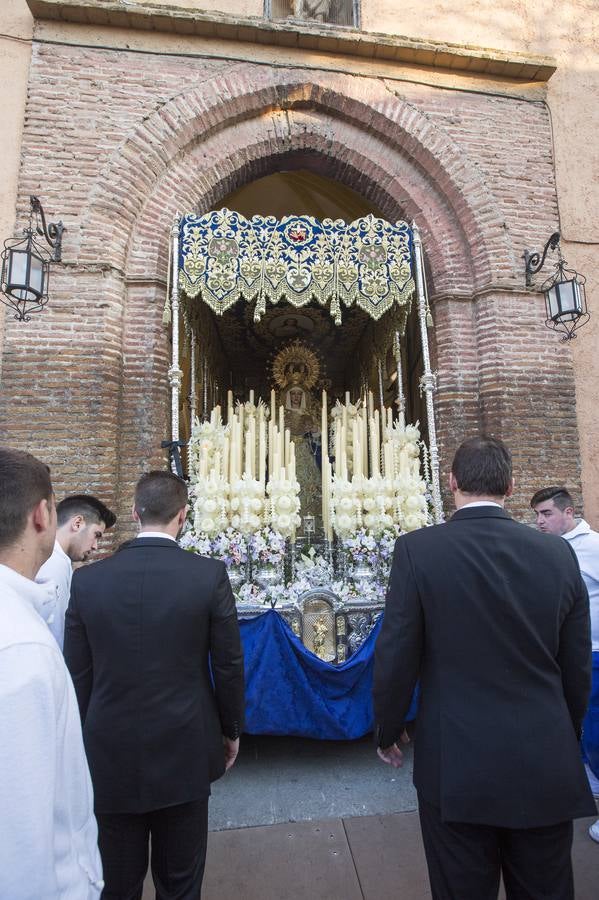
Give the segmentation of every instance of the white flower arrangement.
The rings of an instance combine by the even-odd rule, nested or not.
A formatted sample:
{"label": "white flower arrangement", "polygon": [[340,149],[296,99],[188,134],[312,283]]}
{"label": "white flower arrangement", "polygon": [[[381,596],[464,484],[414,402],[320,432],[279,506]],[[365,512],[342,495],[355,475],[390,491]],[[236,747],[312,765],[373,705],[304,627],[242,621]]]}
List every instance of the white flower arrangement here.
{"label": "white flower arrangement", "polygon": [[299,492],[300,486],[297,481],[271,479],[268,483],[267,489],[268,497],[268,511],[267,520],[274,531],[286,537],[290,536],[301,523],[301,519],[299,515],[300,507]]}
{"label": "white flower arrangement", "polygon": [[192,488],[193,506],[193,529],[196,534],[204,534],[211,537],[226,529],[229,523],[228,519],[229,505],[228,495],[229,485],[222,477],[218,477],[213,473],[209,478],[198,476]]}
{"label": "white flower arrangement", "polygon": [[248,535],[260,529],[265,521],[266,512],[265,491],[264,485],[261,481],[252,478],[247,473],[230,485],[230,523],[233,528],[238,530],[243,534]]}

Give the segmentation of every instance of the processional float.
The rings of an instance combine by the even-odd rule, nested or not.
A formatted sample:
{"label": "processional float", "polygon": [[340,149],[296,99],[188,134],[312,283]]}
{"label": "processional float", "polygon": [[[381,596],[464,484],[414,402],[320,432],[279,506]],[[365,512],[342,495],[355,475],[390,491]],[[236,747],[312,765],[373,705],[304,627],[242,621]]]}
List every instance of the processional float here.
{"label": "processional float", "polygon": [[[172,359],[168,374],[171,391],[171,446],[180,445],[180,417],[183,374],[180,353],[181,334],[188,341],[190,434],[186,457],[192,507],[187,531],[180,540],[187,549],[225,559],[241,617],[253,616],[274,605],[307,647],[323,659],[341,663],[362,644],[381,613],[394,543],[399,533],[443,520],[433,399],[435,380],[430,361],[428,327],[432,326],[424,274],[422,247],[417,226],[366,216],[351,223],[301,216],[247,218],[224,208],[201,215],[177,216],[172,228],[166,314],[172,325]],[[343,310],[358,307],[372,320],[369,344],[355,365],[347,389],[331,388],[318,347],[303,339],[279,340],[265,375],[271,390],[258,397],[254,389],[239,397],[217,377],[218,354],[210,344],[208,328],[194,327],[194,312],[201,304],[220,317],[238,303],[252,304],[257,323],[273,304],[284,303],[294,311],[315,303],[329,310],[337,328],[343,328]],[[429,446],[421,439],[418,423],[407,424],[402,349],[407,318],[415,294],[422,354],[421,394],[425,400]],[[386,406],[384,384],[390,352],[395,366],[396,400]]]}

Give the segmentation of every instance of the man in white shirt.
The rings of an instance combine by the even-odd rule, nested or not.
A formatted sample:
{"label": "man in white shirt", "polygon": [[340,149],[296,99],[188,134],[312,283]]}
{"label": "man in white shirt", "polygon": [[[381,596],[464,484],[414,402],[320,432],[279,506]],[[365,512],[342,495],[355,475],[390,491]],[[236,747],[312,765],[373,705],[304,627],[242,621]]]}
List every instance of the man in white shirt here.
{"label": "man in white shirt", "polygon": [[95,496],[83,494],[74,494],[66,497],[56,506],[57,524],[56,538],[52,554],[37,573],[36,582],[54,586],[54,605],[44,617],[61,650],[63,650],[65,615],[69,600],[72,575],[72,563],[85,561],[98,548],[98,544],[105,531],[116,523],[116,515]]}
{"label": "man in white shirt", "polygon": [[[540,531],[561,536],[570,543],[577,557],[582,575],[589,595],[593,660],[593,685],[590,706],[583,725],[583,738],[582,743],[588,777],[594,795],[599,797],[599,533],[593,531],[585,520],[576,518],[573,498],[564,486],[551,486],[537,491],[532,498],[530,504],[536,515],[536,524]],[[599,842],[599,819],[589,830],[592,839]]]}
{"label": "man in white shirt", "polygon": [[56,529],[56,511],[48,467],[26,452],[0,448],[0,720],[2,727],[0,749],[0,897],[15,900],[98,900],[103,887],[101,863],[97,846],[97,826],[93,811],[93,794],[83,743],[78,708],[72,682],[58,647],[40,614],[48,600],[48,586],[34,582],[35,575],[52,551]]}

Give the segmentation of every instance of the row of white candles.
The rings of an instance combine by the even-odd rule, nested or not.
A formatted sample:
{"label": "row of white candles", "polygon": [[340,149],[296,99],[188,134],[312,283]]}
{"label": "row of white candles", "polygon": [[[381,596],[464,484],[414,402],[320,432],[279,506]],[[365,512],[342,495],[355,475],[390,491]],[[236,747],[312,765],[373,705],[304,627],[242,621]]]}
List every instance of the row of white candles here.
{"label": "row of white candles", "polygon": [[[224,439],[222,452],[217,449],[209,465],[207,449],[202,451],[200,458],[200,477],[220,478],[232,484],[242,477],[257,480],[266,487],[266,474],[268,469],[269,480],[294,482],[296,477],[295,468],[295,446],[285,422],[285,408],[280,404],[277,414],[276,395],[273,389],[270,399],[270,416],[267,421],[265,405],[261,401],[254,405],[254,391],[249,392],[249,408],[240,402],[234,409],[232,391],[227,392],[227,422],[229,430]],[[334,432],[334,476],[347,481],[350,475],[348,452],[351,445],[351,474],[354,479],[385,476],[390,478],[411,468],[408,457],[401,451],[396,462],[392,409],[374,409],[373,393],[368,391],[354,416],[349,414],[350,396],[346,391],[345,403],[341,405]],[[321,417],[322,462],[321,467],[323,528],[327,539],[332,540],[331,510],[332,468],[328,453],[328,408],[327,393],[323,389]],[[212,411],[210,421],[213,426],[222,425],[221,406],[216,406]]]}
{"label": "row of white candles", "polygon": [[[290,430],[285,427],[285,411],[283,406],[279,406],[277,418],[276,409],[276,397],[274,389],[271,393],[271,409],[268,424],[263,403],[254,404],[254,391],[250,391],[249,409],[241,403],[234,408],[232,391],[227,392],[227,423],[230,429],[224,438],[222,451],[217,450],[209,462],[208,449],[202,449],[200,457],[200,477],[216,477],[232,484],[244,476],[266,485],[267,463],[269,480],[295,482],[295,445],[291,439]],[[216,427],[223,423],[220,404],[211,411],[210,424]]]}
{"label": "row of white candles", "polygon": [[[337,417],[334,438],[335,476],[347,480],[349,476],[348,451],[351,445],[351,473],[353,478],[384,477],[393,478],[399,472],[409,471],[409,463],[407,455],[401,452],[397,465],[395,458],[395,436],[393,426],[393,414],[391,408],[385,407],[382,412],[374,408],[373,393],[369,392],[354,415],[350,417],[349,410],[349,393],[345,394],[345,402],[340,409],[341,415]],[[323,397],[323,435],[328,434],[324,429],[325,415]]]}

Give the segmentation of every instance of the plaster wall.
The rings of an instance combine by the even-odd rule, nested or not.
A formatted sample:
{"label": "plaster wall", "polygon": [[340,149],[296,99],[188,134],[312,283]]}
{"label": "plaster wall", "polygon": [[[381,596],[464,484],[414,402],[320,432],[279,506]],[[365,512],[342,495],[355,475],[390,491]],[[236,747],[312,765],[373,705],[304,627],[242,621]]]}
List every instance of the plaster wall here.
{"label": "plaster wall", "polygon": [[[24,0],[3,0],[0,16],[0,92],[0,121],[11,136],[11,140],[3,140],[0,158],[0,245],[6,237],[12,234],[15,222],[15,208],[22,136],[31,50],[33,20]],[[0,312],[0,381],[2,376],[2,351],[5,319],[2,308]]]}

